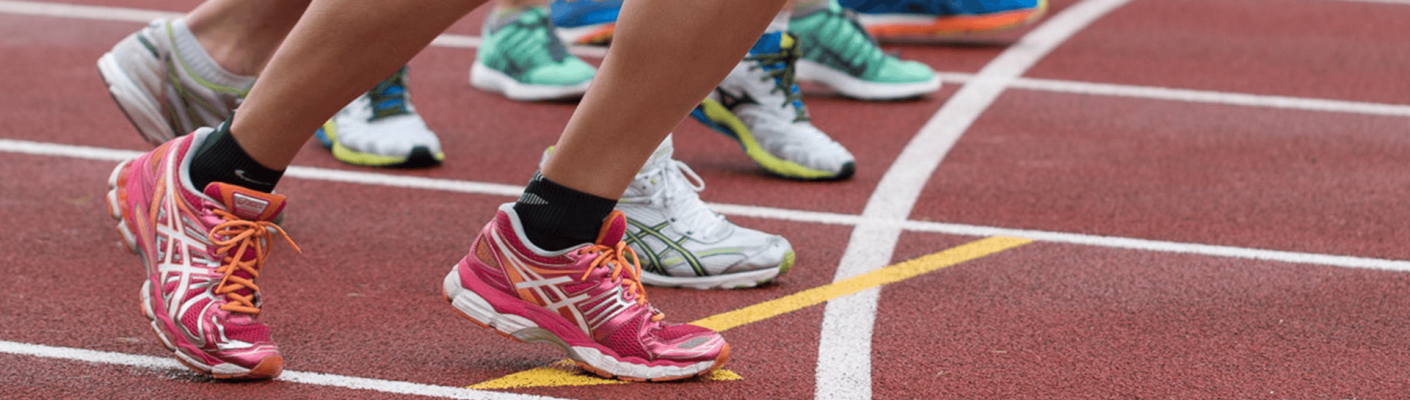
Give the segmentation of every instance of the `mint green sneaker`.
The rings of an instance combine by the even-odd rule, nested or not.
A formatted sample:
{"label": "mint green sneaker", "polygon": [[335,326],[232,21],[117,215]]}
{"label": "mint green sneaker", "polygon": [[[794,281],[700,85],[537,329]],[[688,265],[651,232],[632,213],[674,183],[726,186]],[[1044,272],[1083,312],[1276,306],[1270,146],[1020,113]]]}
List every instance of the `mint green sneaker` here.
{"label": "mint green sneaker", "polygon": [[934,92],[940,88],[940,79],[930,67],[918,62],[901,60],[885,54],[857,20],[852,10],[843,8],[834,0],[826,8],[794,16],[789,23],[789,31],[799,37],[802,56],[797,65],[797,78],[801,81],[814,82],[831,88],[844,96],[866,100],[889,100],[915,97]]}
{"label": "mint green sneaker", "polygon": [[568,53],[556,34],[547,10],[543,8],[528,8],[515,21],[499,26],[485,25],[482,42],[470,74],[471,85],[479,89],[504,95],[511,100],[522,101],[536,101],[578,98],[584,94],[596,70],[589,64]]}

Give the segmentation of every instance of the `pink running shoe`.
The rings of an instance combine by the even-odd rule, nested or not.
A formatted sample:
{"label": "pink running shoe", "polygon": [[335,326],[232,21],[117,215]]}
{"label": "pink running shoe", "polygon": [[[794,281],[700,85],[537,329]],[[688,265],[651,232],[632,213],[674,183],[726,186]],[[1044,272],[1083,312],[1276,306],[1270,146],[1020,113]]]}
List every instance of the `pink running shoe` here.
{"label": "pink running shoe", "polygon": [[524,232],[512,203],[502,205],[493,220],[486,225],[473,244],[471,252],[450,271],[443,283],[444,294],[458,313],[480,325],[498,330],[502,335],[526,342],[545,342],[560,345],[578,365],[601,376],[631,381],[667,381],[702,375],[720,368],[727,361],[730,347],[719,333],[693,325],[662,323],[664,315],[649,304],[640,281],[640,267],[635,255],[621,240],[626,228],[625,217],[616,210],[606,220],[596,242],[556,252],[545,251],[522,239]]}
{"label": "pink running shoe", "polygon": [[121,220],[117,227],[130,251],[141,255],[149,277],[142,287],[142,309],[162,343],[175,353],[176,359],[195,371],[219,379],[270,379],[282,372],[283,359],[271,338],[268,327],[257,320],[261,305],[259,289],[254,283],[271,248],[270,238],[279,235],[294,245],[281,228],[270,222],[285,206],[285,197],[221,183],[210,183],[203,192],[195,190],[187,172],[194,150],[212,130],[203,127],[188,135],[176,138],[143,155],[118,165],[110,176],[108,199],[111,215]]}

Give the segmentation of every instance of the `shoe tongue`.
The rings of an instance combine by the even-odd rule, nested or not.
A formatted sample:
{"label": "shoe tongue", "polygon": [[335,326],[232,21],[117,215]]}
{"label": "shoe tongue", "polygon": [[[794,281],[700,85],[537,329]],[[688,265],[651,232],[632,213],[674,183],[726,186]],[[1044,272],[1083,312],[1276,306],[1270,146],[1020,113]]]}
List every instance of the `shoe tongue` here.
{"label": "shoe tongue", "polygon": [[597,239],[595,243],[603,246],[614,247],[620,242],[626,231],[626,220],[624,214],[618,210],[613,210],[605,220],[601,228]]}
{"label": "shoe tongue", "polygon": [[205,188],[204,193],[224,206],[226,210],[243,219],[255,221],[269,221],[275,218],[281,212],[285,205],[285,196],[257,191],[234,185],[217,182],[213,182]]}
{"label": "shoe tongue", "polygon": [[653,153],[643,167],[641,171],[644,172],[659,164],[663,163],[672,158],[673,152],[673,142],[672,137],[668,135]]}

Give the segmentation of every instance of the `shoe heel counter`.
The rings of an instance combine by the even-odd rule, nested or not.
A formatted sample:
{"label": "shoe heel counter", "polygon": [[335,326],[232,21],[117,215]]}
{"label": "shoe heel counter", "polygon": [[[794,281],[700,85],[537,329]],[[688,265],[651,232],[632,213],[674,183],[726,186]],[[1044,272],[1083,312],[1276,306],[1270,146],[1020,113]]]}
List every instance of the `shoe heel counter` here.
{"label": "shoe heel counter", "polygon": [[472,243],[471,250],[462,260],[458,269],[462,282],[473,280],[481,282],[505,293],[515,293],[509,285],[509,281],[500,260],[501,254],[495,250],[494,245],[490,242],[493,223],[487,225]]}

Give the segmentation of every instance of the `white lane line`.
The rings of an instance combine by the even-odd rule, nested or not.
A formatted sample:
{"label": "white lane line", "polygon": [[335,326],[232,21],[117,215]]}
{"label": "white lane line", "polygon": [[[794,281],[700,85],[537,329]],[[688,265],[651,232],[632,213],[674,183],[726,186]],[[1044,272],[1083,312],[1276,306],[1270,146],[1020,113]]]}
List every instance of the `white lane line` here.
{"label": "white lane line", "polygon": [[68,18],[145,23],[155,19],[180,17],[185,13],[164,11],[117,7],[82,5],[55,3],[0,0],[0,13],[51,17]]}
{"label": "white lane line", "polygon": [[[908,220],[871,220],[861,215],[799,210],[736,204],[707,203],[713,209],[726,215],[807,223],[852,226],[868,225],[880,228],[981,237],[994,236],[1017,236],[1041,241],[1100,247],[1262,260],[1352,268],[1362,268],[1410,272],[1410,261],[1394,260],[1201,244],[997,227]],[[293,178],[363,185],[499,196],[515,198],[521,194],[522,186],[493,183],[407,176],[392,174],[293,166],[285,175]],[[115,162],[140,155],[137,151],[4,139],[0,139],[0,152]]]}
{"label": "white lane line", "polygon": [[[277,380],[304,384],[381,392],[386,393],[457,399],[516,400],[549,400],[557,398],[477,390],[460,387],[430,385],[418,383],[285,370]],[[121,353],[13,342],[0,340],[0,353],[110,365],[118,365],[157,370],[188,370],[173,359]]]}
{"label": "white lane line", "polygon": [[[1410,117],[1410,105],[1390,104],[1268,95],[1263,95],[1142,86],[1030,78],[1020,78],[1013,81],[1008,88],[1076,94],[1121,97],[1266,108],[1403,117]],[[973,74],[941,72],[943,82],[964,84],[973,80]]]}
{"label": "white lane line", "polygon": [[143,153],[137,151],[73,145],[6,139],[0,138],[0,151],[34,155],[84,159],[89,160],[118,162],[135,157]]}
{"label": "white lane line", "polygon": [[498,195],[517,199],[523,192],[523,186],[480,182],[454,180],[351,171],[308,167],[295,167],[287,169],[286,176],[313,180],[384,186],[474,194]]}
{"label": "white lane line", "polygon": [[1397,272],[1410,272],[1410,261],[1296,252],[1203,244],[1141,239],[1071,233],[927,222],[909,221],[903,226],[907,231],[944,233],[956,235],[985,237],[992,236],[1008,236],[1021,237],[1037,241],[1109,248],[1221,257],[1350,268],[1382,270]]}
{"label": "white lane line", "polygon": [[[144,23],[157,19],[182,17],[185,13],[177,12],[102,6],[79,5],[55,3],[0,0],[0,14],[32,15],[36,16]],[[476,36],[449,34],[442,34],[433,40],[431,46],[476,49],[480,46],[481,38]],[[604,47],[568,45],[568,52],[581,57],[603,58],[608,50]]]}
{"label": "white lane line", "polygon": [[[1404,270],[1404,262],[1350,257],[1313,255],[1306,257],[1299,255],[1304,253],[1270,252],[1291,255],[1272,257],[1240,255],[1247,250],[1257,254],[1268,250],[1228,248],[1224,247],[1174,243],[1180,250],[1158,250],[1171,247],[1164,242],[1047,232],[1051,238],[1045,240],[1103,246],[1181,252],[1297,262],[1330,263],[1344,266]],[[1010,82],[1010,86],[1033,89],[1107,95],[1146,96],[1171,100],[1215,102],[1256,106],[1276,106],[1277,102],[1269,102],[1251,95],[1220,96],[1217,92],[1181,91],[1177,89],[1126,87],[1076,82],[1049,81],[1060,85],[1045,85],[1037,80],[1020,79]],[[1292,100],[1287,108],[1320,109],[1327,111],[1356,112],[1389,115],[1403,115],[1402,106],[1358,103],[1348,107],[1333,101],[1310,99],[1284,98]],[[85,17],[99,19],[121,19],[142,22],[155,18],[175,15],[170,13],[142,11],[111,13],[118,8],[107,7],[102,10],[80,10],[83,6],[68,6],[48,9],[63,11],[61,17]],[[475,188],[476,183],[459,182],[452,184],[433,179],[406,184],[394,184],[405,182],[404,177],[393,178],[377,177],[385,182],[379,183],[402,187],[418,187],[433,184],[444,184],[443,190],[477,193],[503,194],[507,185],[488,184],[491,189]],[[1029,231],[947,224],[931,225],[914,222],[905,224],[904,229],[941,232],[988,231],[1043,233],[1038,231]],[[472,48],[478,47],[479,38],[473,36],[445,35],[432,44],[437,46]],[[360,178],[338,170],[309,169],[310,179],[323,179],[359,183]],[[868,221],[862,217],[841,214],[811,213],[810,218],[825,223],[842,220]],[[0,1],[0,12],[10,11],[15,4],[48,5],[43,3]],[[1373,2],[1403,4],[1410,4],[1406,1],[1382,0],[1364,0]],[[895,221],[880,221],[878,227],[895,225]],[[516,188],[506,195],[511,196],[518,193]],[[1372,111],[1366,111],[1364,105],[1371,105]],[[805,216],[804,220],[809,219],[809,212],[802,212]],[[1129,241],[1124,245],[1111,242]],[[1383,111],[1377,111],[1374,106],[1381,106]],[[1188,96],[1189,92],[1203,96]],[[729,209],[730,205],[715,205]],[[299,175],[291,170],[291,176]],[[867,257],[879,257],[878,253]],[[746,210],[749,206],[738,206]],[[601,49],[587,48],[596,51]]]}
{"label": "white lane line", "polygon": [[[955,94],[921,129],[907,145],[879,182],[862,214],[863,221],[906,221],[926,184],[943,158],[966,130],[1010,84],[1043,57],[1074,34],[1130,0],[1085,0],[1066,9],[1039,25],[989,63]],[[815,380],[815,397],[821,399],[866,399],[872,396],[871,343],[880,288],[873,288],[848,297],[830,301],[824,311]],[[884,225],[862,224],[855,228],[834,278],[835,283],[888,265],[903,229]]]}
{"label": "white lane line", "polygon": [[[451,192],[477,194],[498,195],[517,198],[522,192],[523,186],[408,176],[391,174],[349,171],[311,167],[291,166],[286,172],[284,176],[313,180]],[[135,157],[142,153],[135,151],[4,139],[0,139],[0,152],[5,152],[117,162]]]}

